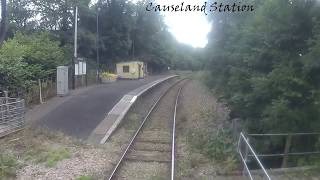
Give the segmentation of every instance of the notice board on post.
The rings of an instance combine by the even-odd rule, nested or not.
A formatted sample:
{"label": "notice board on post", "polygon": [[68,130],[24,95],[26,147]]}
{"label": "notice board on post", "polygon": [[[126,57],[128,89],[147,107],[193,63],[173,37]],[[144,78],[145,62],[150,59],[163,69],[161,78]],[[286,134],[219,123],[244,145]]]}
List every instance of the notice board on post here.
{"label": "notice board on post", "polygon": [[87,69],[86,61],[81,58],[78,58],[77,62],[75,64],[75,75],[86,75],[87,70],[86,67]]}

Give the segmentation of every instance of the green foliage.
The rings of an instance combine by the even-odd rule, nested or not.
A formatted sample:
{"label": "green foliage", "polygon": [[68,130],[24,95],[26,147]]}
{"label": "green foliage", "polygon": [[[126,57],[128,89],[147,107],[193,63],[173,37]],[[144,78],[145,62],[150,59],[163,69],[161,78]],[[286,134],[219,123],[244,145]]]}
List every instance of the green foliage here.
{"label": "green foliage", "polygon": [[51,149],[44,147],[42,148],[34,148],[26,153],[26,157],[25,160],[34,161],[32,162],[41,163],[46,163],[44,164],[48,167],[54,167],[59,161],[70,158],[71,155],[69,151],[68,150],[63,148]]}
{"label": "green foliage", "polygon": [[28,68],[27,63],[23,61],[23,55],[25,54],[26,48],[20,44],[15,38],[4,43],[0,50],[0,79],[1,77],[0,83],[0,87],[6,89],[15,89],[19,87],[25,88],[26,87],[30,84],[30,80],[31,74],[28,70]]}
{"label": "green foliage", "polygon": [[[230,105],[232,110],[231,118],[238,117],[245,119],[247,130],[252,133],[258,133],[305,132],[319,131],[320,123],[319,91],[320,79],[319,58],[320,53],[319,38],[320,28],[319,30],[320,13],[316,10],[319,6],[315,0],[301,1],[285,1],[268,0],[264,1],[257,1],[255,11],[252,15],[247,13],[240,16],[225,15],[212,15],[211,19],[214,21],[213,27],[217,27],[211,32],[207,51],[208,65],[211,75],[207,80],[212,88],[216,89]],[[312,138],[310,141],[304,141],[292,147],[291,152],[304,151],[303,147],[314,147],[315,142]],[[281,142],[274,147],[269,147],[275,149],[281,149]],[[262,149],[269,149],[267,146],[261,145]]]}
{"label": "green foliage", "polygon": [[77,180],[92,180],[94,179],[90,176],[80,176],[75,179]]}
{"label": "green foliage", "polygon": [[1,78],[0,85],[1,89],[8,89],[12,91],[23,90],[30,86],[30,84],[40,78],[44,78],[53,75],[57,66],[65,64],[65,58],[63,50],[56,41],[51,40],[49,33],[44,33],[29,35],[24,35],[20,33],[17,33],[14,38],[7,40],[3,45],[0,50],[0,70]]}
{"label": "green foliage", "polygon": [[218,162],[224,162],[229,158],[235,160],[236,158],[235,148],[234,139],[233,141],[230,131],[220,129],[218,132],[209,134],[207,131],[202,131],[198,130],[191,133],[188,138],[190,142],[190,143],[194,148],[199,149],[201,153],[205,154],[208,157],[217,161]]}
{"label": "green foliage", "polygon": [[0,154],[0,179],[7,179],[12,178],[16,176],[16,171],[18,167],[18,163],[16,159],[13,157],[7,154]]}
{"label": "green foliage", "polygon": [[[9,1],[9,2],[9,19],[10,27],[9,32],[9,37],[13,37],[15,33],[20,31],[30,33],[39,32],[39,30],[50,32],[59,42],[59,46],[65,50],[66,59],[71,59],[73,51],[73,40],[74,8],[77,4],[79,8],[78,37],[78,48],[79,56],[87,58],[91,63],[95,61],[97,53],[96,42],[99,46],[100,62],[101,67],[107,70],[113,71],[115,62],[137,59],[148,63],[149,72],[167,70],[167,66],[173,69],[190,69],[195,70],[200,68],[201,64],[199,60],[201,55],[198,50],[188,46],[179,44],[169,32],[160,13],[147,12],[145,8],[147,1],[141,1],[134,3],[124,0],[99,1],[90,7],[90,0],[63,0],[59,1],[53,0],[31,0]],[[99,38],[97,43],[96,37],[97,15],[99,19]],[[101,9],[97,13],[97,7]]]}
{"label": "green foliage", "polygon": [[[211,19],[222,21],[219,28],[211,33],[211,37],[208,50],[212,50],[212,53],[208,53],[212,76],[211,81],[211,86],[216,88],[219,92],[223,92],[224,97],[232,107],[234,117],[240,117],[245,119],[248,123],[248,127],[249,131],[260,132],[289,132],[316,131],[316,125],[320,117],[319,106],[318,108],[319,81],[315,80],[319,78],[319,73],[315,73],[317,67],[315,63],[318,50],[317,45],[319,17],[320,13],[313,11],[316,1],[282,1],[268,0],[258,4],[253,16],[249,15],[237,16],[227,16],[225,17],[215,16]],[[217,34],[221,38],[215,38]],[[223,21],[226,19],[230,21]]]}
{"label": "green foliage", "polygon": [[[190,145],[191,150],[195,152],[199,153],[203,155],[214,163],[219,163],[223,168],[219,170],[225,172],[229,172],[236,169],[238,165],[236,148],[236,144],[232,136],[229,125],[227,123],[220,127],[217,127],[217,121],[218,117],[217,113],[207,112],[201,112],[199,118],[202,122],[194,128],[188,130],[187,139],[188,145]],[[195,159],[194,163],[200,163]]]}
{"label": "green foliage", "polygon": [[50,39],[50,35],[47,33],[40,33],[40,34],[24,36],[25,35],[17,34],[15,37],[18,41],[20,43],[27,48],[24,57],[25,62],[26,62],[31,65],[39,67],[39,72],[34,72],[33,74],[37,77],[43,78],[54,73],[57,66],[66,64],[66,59],[64,59],[63,49],[59,47],[59,43]]}

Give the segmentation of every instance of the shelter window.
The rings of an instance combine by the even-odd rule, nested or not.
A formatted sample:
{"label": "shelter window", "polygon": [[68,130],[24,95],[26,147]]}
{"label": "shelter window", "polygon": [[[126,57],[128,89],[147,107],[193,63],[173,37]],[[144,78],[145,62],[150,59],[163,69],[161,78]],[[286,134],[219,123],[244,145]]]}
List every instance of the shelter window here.
{"label": "shelter window", "polygon": [[125,73],[129,73],[129,66],[123,66],[123,72]]}

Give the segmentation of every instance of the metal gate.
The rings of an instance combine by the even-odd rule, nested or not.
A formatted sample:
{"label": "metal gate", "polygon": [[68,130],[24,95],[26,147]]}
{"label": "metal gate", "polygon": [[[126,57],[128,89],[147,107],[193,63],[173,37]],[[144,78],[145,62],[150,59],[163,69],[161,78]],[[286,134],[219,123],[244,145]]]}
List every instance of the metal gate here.
{"label": "metal gate", "polygon": [[21,129],[25,126],[25,118],[24,120],[25,109],[24,100],[22,99],[4,97],[0,97],[0,137],[6,136],[7,135],[13,132],[17,131]]}

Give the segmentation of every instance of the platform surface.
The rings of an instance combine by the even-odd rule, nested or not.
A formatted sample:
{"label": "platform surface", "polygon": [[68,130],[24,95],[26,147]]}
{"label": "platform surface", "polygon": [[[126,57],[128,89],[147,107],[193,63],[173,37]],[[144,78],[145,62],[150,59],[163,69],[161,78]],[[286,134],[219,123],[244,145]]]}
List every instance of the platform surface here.
{"label": "platform surface", "polygon": [[174,75],[175,76],[170,76],[164,77],[149,83],[141,86],[129,92],[123,96],[117,104],[112,108],[104,119],[100,123],[92,132],[89,137],[88,140],[93,143],[97,143],[104,144],[118,127],[125,116],[133,104],[135,103],[136,99],[144,93],[161,83],[165,81],[174,77],[176,76]]}
{"label": "platform surface", "polygon": [[114,83],[98,85],[84,89],[73,92],[67,97],[56,97],[49,101],[45,104],[35,107],[27,112],[27,121],[33,122],[32,124],[40,125],[49,129],[61,131],[65,134],[86,140],[94,129],[103,121],[108,113],[122,98],[126,94],[140,87],[168,76],[169,75],[158,75],[156,76],[150,76],[144,79],[136,80],[121,80]]}

